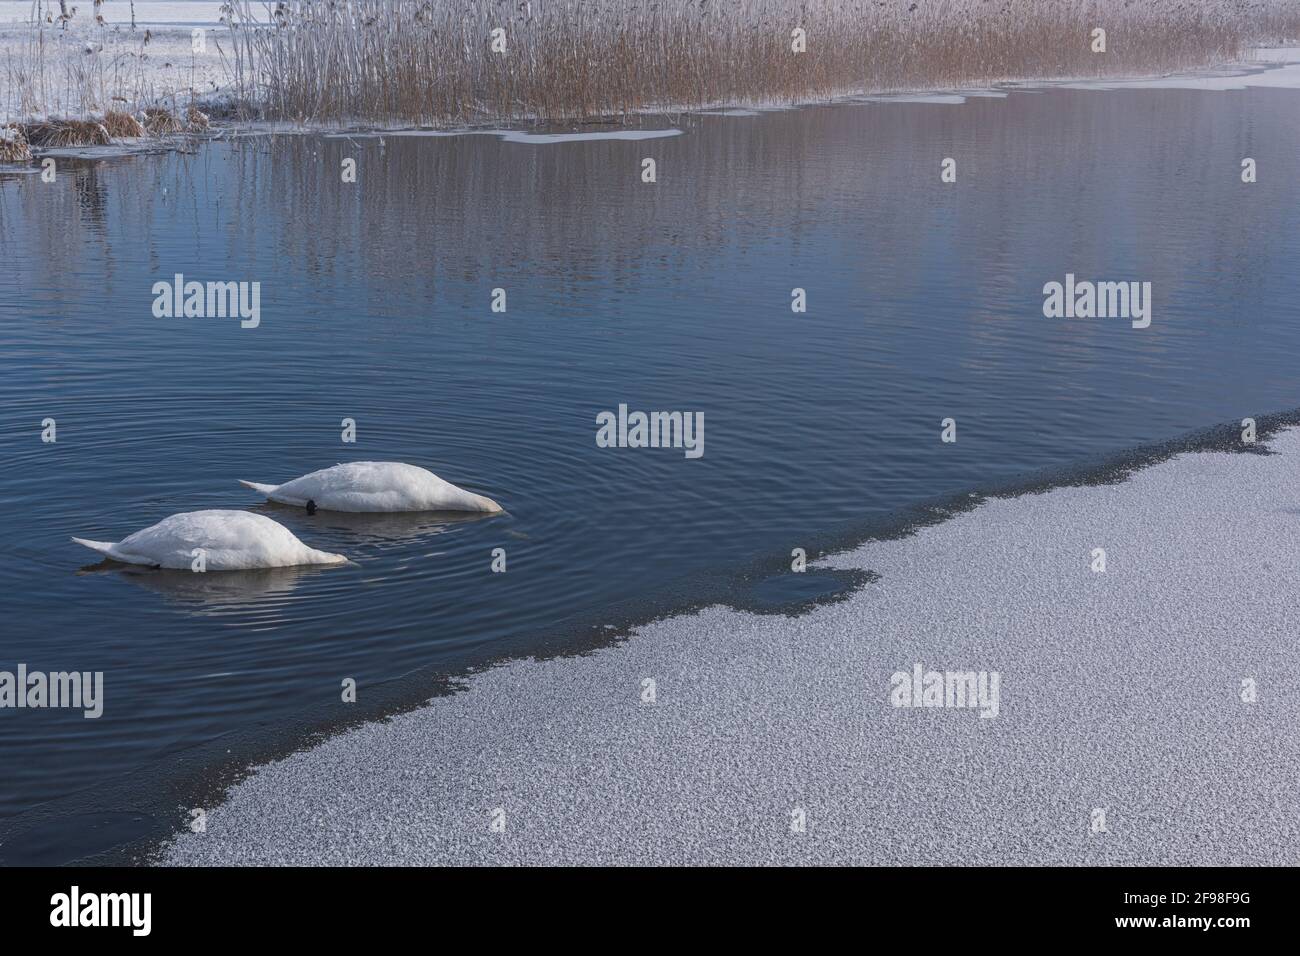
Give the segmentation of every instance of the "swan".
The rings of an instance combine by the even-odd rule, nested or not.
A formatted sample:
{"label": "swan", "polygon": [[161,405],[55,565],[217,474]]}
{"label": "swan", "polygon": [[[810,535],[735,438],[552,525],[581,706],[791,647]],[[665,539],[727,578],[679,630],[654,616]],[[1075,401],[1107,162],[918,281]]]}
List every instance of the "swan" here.
{"label": "swan", "polygon": [[175,514],[116,543],[95,541],[74,537],[73,541],[120,562],[174,569],[191,569],[194,549],[203,549],[206,570],[215,571],[286,567],[298,565],[329,565],[347,563],[347,557],[310,548],[284,526],[265,516],[236,510],[205,510]]}
{"label": "swan", "polygon": [[495,513],[504,510],[492,499],[467,491],[442,479],[422,467],[396,462],[355,462],[318,470],[280,485],[264,484],[240,480],[241,484],[264,495],[272,501],[306,507],[311,514],[318,508],[329,511],[356,512],[461,511]]}

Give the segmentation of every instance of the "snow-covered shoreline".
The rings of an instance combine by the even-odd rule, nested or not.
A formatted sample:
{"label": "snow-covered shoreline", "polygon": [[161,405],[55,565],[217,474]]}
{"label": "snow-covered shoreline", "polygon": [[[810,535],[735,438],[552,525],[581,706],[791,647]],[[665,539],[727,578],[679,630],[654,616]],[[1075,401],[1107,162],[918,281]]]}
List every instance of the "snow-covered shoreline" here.
{"label": "snow-covered shoreline", "polygon": [[[1300,855],[1299,805],[1293,781],[1300,710],[1294,667],[1300,531],[1291,502],[1300,454],[1300,431],[1291,427],[1272,439],[1273,455],[1195,451],[1149,467],[1123,481],[989,500],[964,514],[896,540],[874,540],[821,563],[827,567],[869,569],[881,577],[855,595],[793,619],[713,608],[648,624],[618,646],[577,658],[512,663],[471,677],[466,690],[384,723],[367,724],[257,770],[208,813],[206,832],[179,835],[163,857],[168,864],[610,864],[1287,865]],[[1000,674],[1000,704],[995,717],[973,707],[900,707],[892,695],[894,675],[921,669]],[[1097,572],[1097,548],[1108,552],[1104,573]]]}

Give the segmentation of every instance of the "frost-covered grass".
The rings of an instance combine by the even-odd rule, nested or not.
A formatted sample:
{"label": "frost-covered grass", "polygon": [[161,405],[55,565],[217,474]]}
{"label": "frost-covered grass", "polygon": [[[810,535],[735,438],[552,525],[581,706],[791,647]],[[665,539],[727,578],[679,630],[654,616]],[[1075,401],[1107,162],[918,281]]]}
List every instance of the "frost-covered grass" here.
{"label": "frost-covered grass", "polygon": [[[128,0],[108,0],[96,6],[93,0],[64,0],[69,19],[63,24],[59,0],[39,0],[25,5],[22,19],[14,17],[14,4],[8,4],[0,24],[0,122],[67,117],[87,119],[120,110],[136,115],[144,106],[164,104],[182,113],[190,100],[220,94],[231,70],[222,57],[229,42],[224,31],[215,31],[218,3],[166,4],[141,2],[134,5],[141,18],[133,27]],[[205,49],[194,50],[189,27],[168,21],[167,26],[143,19],[144,15],[206,19],[209,27]]]}

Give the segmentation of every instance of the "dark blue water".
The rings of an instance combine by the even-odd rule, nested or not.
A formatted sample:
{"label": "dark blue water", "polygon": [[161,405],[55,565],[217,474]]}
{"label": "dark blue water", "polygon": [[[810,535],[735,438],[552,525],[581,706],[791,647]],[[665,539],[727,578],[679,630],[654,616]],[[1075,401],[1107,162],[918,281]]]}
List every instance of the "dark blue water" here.
{"label": "dark blue water", "polygon": [[[290,744],[386,696],[434,694],[438,675],[539,649],[539,639],[649,595],[671,602],[683,582],[807,544],[818,532],[866,521],[913,501],[1174,437],[1202,426],[1298,405],[1300,127],[1295,92],[1024,92],[965,104],[840,105],[747,117],[684,117],[677,138],[528,145],[491,138],[249,138],[179,154],[64,166],[54,185],[29,174],[0,175],[0,493],[6,535],[0,553],[0,668],[104,671],[105,713],[0,710],[0,860],[66,860],[185,818],[185,785],[219,762]],[[117,540],[174,512],[214,507],[262,509],[314,547],[349,554],[353,567],[225,575],[153,572],[101,563],[68,536]],[[503,503],[508,515],[480,518],[342,516],[265,506],[235,479],[277,482],[344,460],[409,461]],[[1153,282],[1154,322],[1044,319],[1041,287],[1065,276]],[[189,279],[261,281],[261,327],[243,330],[236,319],[154,319],[151,285],[180,271]],[[597,448],[595,415],[618,407],[704,412],[705,451]],[[1240,183],[1241,157],[1258,159],[1259,183]],[[958,159],[958,183],[940,183],[940,160]],[[340,702],[341,679],[358,681],[359,704]],[[641,158],[657,159],[658,183],[641,183]],[[358,183],[340,182],[342,158],[358,160]],[[792,288],[807,289],[808,313],[791,313]],[[341,419],[357,420],[357,444],[340,442]],[[943,418],[957,419],[958,442],[939,441]],[[490,311],[491,289],[507,290],[507,313]],[[491,573],[492,549],[506,549],[508,572]],[[57,419],[57,444],[41,443],[44,418]]]}

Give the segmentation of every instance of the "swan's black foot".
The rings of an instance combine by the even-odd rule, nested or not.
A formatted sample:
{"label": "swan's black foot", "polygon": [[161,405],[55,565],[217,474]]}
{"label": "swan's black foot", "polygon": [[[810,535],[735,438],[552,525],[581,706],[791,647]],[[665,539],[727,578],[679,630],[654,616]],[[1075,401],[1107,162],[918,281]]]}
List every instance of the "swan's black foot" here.
{"label": "swan's black foot", "polygon": [[308,515],[314,515],[317,510],[317,506],[315,502],[309,499],[306,505],[306,510]]}

